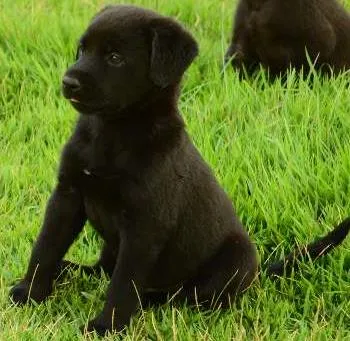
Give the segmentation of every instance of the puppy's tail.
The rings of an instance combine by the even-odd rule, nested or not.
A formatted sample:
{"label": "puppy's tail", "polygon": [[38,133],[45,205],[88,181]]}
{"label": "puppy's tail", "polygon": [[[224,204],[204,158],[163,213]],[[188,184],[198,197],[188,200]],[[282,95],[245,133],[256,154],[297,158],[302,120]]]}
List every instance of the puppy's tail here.
{"label": "puppy's tail", "polygon": [[305,258],[312,260],[314,260],[322,256],[327,254],[337,246],[343,242],[343,241],[349,233],[350,229],[350,217],[348,217],[325,236],[306,246],[299,248],[297,248],[293,251],[286,257],[282,260],[271,264],[267,267],[267,275],[273,278],[285,275],[286,276],[290,275],[293,269],[298,269],[300,261],[301,261]]}

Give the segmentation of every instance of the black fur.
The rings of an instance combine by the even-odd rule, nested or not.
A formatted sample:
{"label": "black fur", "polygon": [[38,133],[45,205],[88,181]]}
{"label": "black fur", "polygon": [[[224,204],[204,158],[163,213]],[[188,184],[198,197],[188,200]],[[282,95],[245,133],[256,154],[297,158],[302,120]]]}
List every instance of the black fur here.
{"label": "black fur", "polygon": [[107,273],[111,278],[103,311],[86,326],[88,331],[96,330],[101,335],[107,331],[123,329],[137,309],[139,301],[157,302],[178,292],[177,299],[195,303],[208,304],[212,302],[226,304],[250,285],[257,273],[256,250],[235,214],[229,199],[188,137],[177,108],[178,89],[182,74],[195,58],[198,49],[195,40],[178,24],[153,12],[130,6],[111,6],[97,15],[82,37],[76,63],[66,71],[63,81],[63,94],[80,113],[74,132],[64,148],[61,159],[57,185],[49,201],[42,229],[32,252],[27,272],[23,280],[12,289],[11,296],[16,303],[25,303],[30,298],[40,303],[51,293],[53,280],[66,268],[80,268],[77,264],[61,260],[88,220],[103,238],[104,244],[99,261],[93,266],[81,266],[82,270],[90,274]]}
{"label": "black fur", "polygon": [[307,59],[307,53],[316,69],[321,69],[326,72],[331,70],[338,72],[348,69],[350,65],[350,16],[342,6],[335,0],[240,0],[235,16],[232,41],[226,54],[226,61],[231,60],[232,65],[241,72],[253,73],[261,65],[269,70],[272,77],[284,73],[291,66],[299,70],[303,68],[307,73],[310,65]]}
{"label": "black fur", "polygon": [[61,260],[88,219],[106,242],[96,266],[82,268],[90,273],[99,272],[100,267],[112,277],[103,312],[87,326],[87,331],[96,330],[102,334],[109,329],[122,330],[138,307],[138,294],[142,298],[180,291],[179,296],[191,302],[204,302],[221,293],[224,301],[228,299],[228,294],[234,295],[247,288],[256,274],[257,264],[255,248],[235,215],[230,201],[193,145],[184,129],[184,124],[177,108],[178,89],[181,76],[197,54],[198,49],[195,40],[176,22],[149,11],[129,6],[108,7],[95,17],[82,38],[77,61],[66,73],[63,80],[63,94],[81,114],[74,132],[64,149],[61,160],[57,186],[48,204],[42,230],[34,247],[26,276],[11,292],[14,302],[26,302],[29,296],[36,301],[43,301],[52,290],[52,282],[62,269],[75,265]]}
{"label": "black fur", "polygon": [[324,237],[306,246],[307,247],[297,248],[281,261],[272,264],[268,266],[267,270],[267,274],[272,277],[281,276],[283,275],[286,276],[290,275],[293,269],[298,269],[300,262],[304,259],[315,260],[320,257],[327,254],[331,251],[343,241],[349,233],[350,229],[350,218],[347,218],[342,222],[335,228]]}

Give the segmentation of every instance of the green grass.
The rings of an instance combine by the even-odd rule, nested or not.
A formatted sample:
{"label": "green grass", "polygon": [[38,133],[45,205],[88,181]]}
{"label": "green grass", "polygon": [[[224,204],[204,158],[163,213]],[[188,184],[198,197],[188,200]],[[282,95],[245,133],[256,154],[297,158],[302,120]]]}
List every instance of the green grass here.
{"label": "green grass", "polygon": [[[316,79],[311,87],[291,73],[285,87],[279,82],[267,84],[262,73],[252,81],[242,81],[229,69],[223,74],[221,70],[223,55],[229,41],[234,0],[171,0],[140,0],[130,2],[156,9],[162,13],[176,17],[188,27],[200,43],[201,53],[185,76],[180,106],[190,133],[197,147],[214,170],[220,182],[232,199],[237,211],[257,245],[262,261],[283,255],[296,243],[303,244],[326,232],[350,212],[350,98],[349,75],[329,80]],[[54,185],[60,151],[75,122],[76,114],[60,94],[60,79],[65,69],[73,60],[76,42],[91,17],[104,2],[96,0],[0,0],[0,324],[0,340],[71,340],[81,337],[78,328],[102,309],[104,294],[108,281],[76,276],[57,287],[50,299],[41,305],[18,308],[10,304],[8,292],[13,283],[24,274],[32,245],[38,233],[49,194]],[[350,340],[350,272],[349,240],[333,253],[315,264],[306,263],[293,278],[274,283],[263,276],[246,293],[241,301],[227,311],[200,312],[195,309],[167,306],[143,312],[133,320],[127,335],[128,340]],[[97,258],[100,240],[88,226],[66,256],[70,259],[87,264]],[[350,9],[350,0],[345,3]]]}

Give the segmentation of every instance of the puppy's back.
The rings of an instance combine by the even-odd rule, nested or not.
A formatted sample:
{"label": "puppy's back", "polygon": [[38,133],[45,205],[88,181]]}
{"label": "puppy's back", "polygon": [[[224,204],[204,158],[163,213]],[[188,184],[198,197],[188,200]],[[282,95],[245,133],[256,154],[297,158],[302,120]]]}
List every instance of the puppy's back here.
{"label": "puppy's back", "polygon": [[232,61],[233,66],[240,68],[243,66],[247,68],[261,64],[270,70],[271,74],[278,74],[287,70],[290,65],[299,68],[308,69],[309,65],[306,54],[306,50],[313,62],[317,62],[316,67],[327,63],[337,71],[350,66],[350,16],[342,6],[335,0],[241,0],[238,6],[233,33],[233,38],[227,53],[227,58],[237,55]]}

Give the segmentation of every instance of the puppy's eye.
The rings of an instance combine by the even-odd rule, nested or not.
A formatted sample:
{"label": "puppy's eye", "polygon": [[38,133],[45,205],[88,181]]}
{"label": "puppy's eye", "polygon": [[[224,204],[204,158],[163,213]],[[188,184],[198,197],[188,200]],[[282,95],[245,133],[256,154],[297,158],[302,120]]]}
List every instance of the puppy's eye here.
{"label": "puppy's eye", "polygon": [[124,62],[124,61],[123,57],[119,54],[115,52],[111,52],[107,57],[107,59],[108,63],[114,66],[119,66],[123,64]]}

